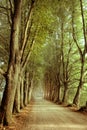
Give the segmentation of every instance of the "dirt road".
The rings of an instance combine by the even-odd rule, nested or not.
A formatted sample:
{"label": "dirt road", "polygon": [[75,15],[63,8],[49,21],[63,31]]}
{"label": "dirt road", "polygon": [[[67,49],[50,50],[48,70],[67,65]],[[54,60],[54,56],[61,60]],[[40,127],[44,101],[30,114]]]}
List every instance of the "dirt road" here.
{"label": "dirt road", "polygon": [[62,107],[53,103],[43,100],[37,100],[39,101],[32,102],[29,106],[24,109],[26,110],[22,110],[20,114],[16,117],[18,121],[18,123],[16,127],[16,130],[87,130],[87,115],[84,115],[76,112],[72,112],[72,111],[65,107]]}

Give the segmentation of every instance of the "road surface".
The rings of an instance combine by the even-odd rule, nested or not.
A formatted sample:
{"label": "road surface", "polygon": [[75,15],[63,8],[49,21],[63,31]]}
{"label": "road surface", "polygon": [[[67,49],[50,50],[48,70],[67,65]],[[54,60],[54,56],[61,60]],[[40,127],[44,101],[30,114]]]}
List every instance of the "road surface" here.
{"label": "road surface", "polygon": [[35,102],[31,102],[31,104],[23,110],[22,111],[16,118],[18,119],[18,126],[16,126],[16,130],[87,130],[87,115],[83,115],[83,114],[71,111],[70,109],[66,107],[62,107],[60,106],[45,100],[36,100]]}

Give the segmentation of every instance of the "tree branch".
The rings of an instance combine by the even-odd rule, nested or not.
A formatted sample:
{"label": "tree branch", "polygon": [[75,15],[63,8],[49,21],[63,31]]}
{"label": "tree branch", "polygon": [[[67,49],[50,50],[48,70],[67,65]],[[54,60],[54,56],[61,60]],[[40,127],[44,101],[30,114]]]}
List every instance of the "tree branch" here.
{"label": "tree branch", "polygon": [[28,33],[27,35],[29,27],[31,19],[32,14],[33,12],[34,2],[32,2],[31,5],[28,15],[28,18],[25,29],[23,42],[21,50],[21,55],[23,55],[23,52],[27,42],[25,41],[27,41],[27,37]]}
{"label": "tree branch", "polygon": [[23,60],[23,58],[26,47],[28,43],[29,38],[32,25],[33,22],[32,21],[28,31],[28,35],[27,36],[25,45],[22,53],[21,60],[22,62]]}
{"label": "tree branch", "polygon": [[[12,22],[11,24],[11,22],[12,16],[13,18],[13,14],[12,7],[13,9],[11,0],[9,0],[10,7],[9,8],[8,1],[5,2],[7,2],[7,6],[6,7],[4,6],[0,6],[0,8],[5,10],[6,13],[3,13],[7,16],[8,20],[8,21],[11,27]],[[11,20],[10,18],[11,15]]]}
{"label": "tree branch", "polygon": [[33,38],[31,43],[30,48],[26,57],[25,58],[24,62],[22,64],[22,68],[26,68],[25,67],[30,57],[31,53],[33,49],[34,43],[34,38]]}
{"label": "tree branch", "polygon": [[9,0],[9,2],[11,10],[12,10],[13,7],[12,4],[11,0]]}
{"label": "tree branch", "polygon": [[72,10],[72,35],[74,42],[75,42],[79,52],[81,58],[83,55],[83,53],[77,42],[77,40],[75,34],[74,24],[73,15],[74,12]]}
{"label": "tree branch", "polygon": [[22,65],[23,70],[25,68],[28,61],[30,57],[31,53],[32,52],[35,41],[35,38],[38,31],[37,27],[36,30],[32,39],[30,46],[30,48],[27,55],[26,56],[24,62],[23,61]]}
{"label": "tree branch", "polygon": [[0,5],[0,8],[6,10],[10,10],[10,8],[3,6]]}
{"label": "tree branch", "polygon": [[9,0],[10,7],[10,11],[11,21],[13,18],[13,9],[12,2],[13,1]]}
{"label": "tree branch", "polygon": [[81,13],[82,19],[83,28],[83,32],[85,44],[84,50],[87,52],[87,45],[86,32],[85,21],[84,17],[83,6],[82,0],[80,0]]}

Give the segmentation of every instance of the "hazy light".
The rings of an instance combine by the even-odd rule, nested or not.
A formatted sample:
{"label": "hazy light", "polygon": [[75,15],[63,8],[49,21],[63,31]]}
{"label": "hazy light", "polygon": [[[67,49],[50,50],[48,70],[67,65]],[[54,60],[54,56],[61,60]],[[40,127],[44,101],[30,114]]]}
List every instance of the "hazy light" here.
{"label": "hazy light", "polygon": [[85,45],[85,42],[83,37],[80,41],[82,45]]}
{"label": "hazy light", "polygon": [[41,86],[37,86],[39,87],[33,89],[32,95],[34,99],[43,99],[44,98],[44,94],[43,90]]}
{"label": "hazy light", "polygon": [[4,62],[0,62],[0,66],[4,65]]}
{"label": "hazy light", "polygon": [[87,58],[87,52],[85,55],[85,58]]}

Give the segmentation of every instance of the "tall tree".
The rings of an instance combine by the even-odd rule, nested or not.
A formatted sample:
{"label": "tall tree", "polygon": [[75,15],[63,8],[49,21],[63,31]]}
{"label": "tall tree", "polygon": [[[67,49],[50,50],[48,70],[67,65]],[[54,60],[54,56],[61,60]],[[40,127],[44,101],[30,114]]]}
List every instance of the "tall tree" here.
{"label": "tall tree", "polygon": [[19,64],[20,59],[19,52],[19,31],[20,26],[21,12],[22,0],[15,1],[15,0],[14,1],[14,12],[12,22],[11,32],[10,41],[10,52],[9,61],[8,68],[6,74],[6,85],[2,101],[1,108],[1,120],[3,123],[3,120],[6,125],[9,123],[11,123],[12,119],[12,113],[14,100],[15,94],[16,89],[18,80],[19,72],[20,71]]}
{"label": "tall tree", "polygon": [[[83,78],[84,72],[85,58],[85,47],[84,45],[83,49],[79,46],[76,34],[74,24],[75,20],[74,22],[74,3],[71,4],[73,5],[72,12],[72,31],[73,35],[72,33],[74,41],[77,47],[79,52],[81,65],[80,70],[80,77],[79,82],[75,96],[73,100],[73,104],[78,105],[79,105],[79,101],[81,90],[83,86]],[[85,32],[84,27],[85,29],[84,24],[85,24],[84,21],[82,9],[82,5],[81,7],[81,13],[82,11],[81,15],[82,13],[82,19],[83,23],[82,28],[83,26],[83,33],[85,44],[86,42]]]}

